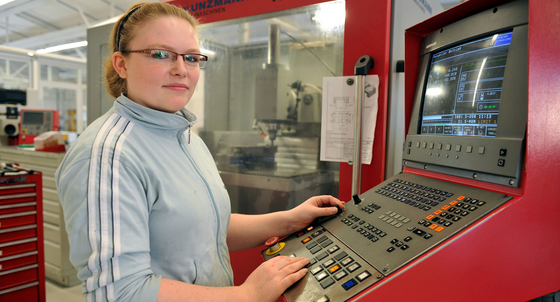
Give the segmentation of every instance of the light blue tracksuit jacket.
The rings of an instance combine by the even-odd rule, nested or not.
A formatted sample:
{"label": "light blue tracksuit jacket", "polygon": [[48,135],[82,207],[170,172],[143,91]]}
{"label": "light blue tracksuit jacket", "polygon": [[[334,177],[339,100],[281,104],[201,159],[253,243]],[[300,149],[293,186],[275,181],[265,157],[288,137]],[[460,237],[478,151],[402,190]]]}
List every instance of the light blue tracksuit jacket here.
{"label": "light blue tracksuit jacket", "polygon": [[158,293],[161,277],[207,286],[233,286],[233,277],[226,240],[231,211],[229,197],[211,155],[202,140],[189,129],[196,120],[195,115],[185,109],[176,114],[165,113],[142,106],[121,95],[108,112],[90,125],[70,148],[56,173],[57,190],[63,209],[70,246],[70,259],[84,285],[83,291],[89,301],[155,301]]}

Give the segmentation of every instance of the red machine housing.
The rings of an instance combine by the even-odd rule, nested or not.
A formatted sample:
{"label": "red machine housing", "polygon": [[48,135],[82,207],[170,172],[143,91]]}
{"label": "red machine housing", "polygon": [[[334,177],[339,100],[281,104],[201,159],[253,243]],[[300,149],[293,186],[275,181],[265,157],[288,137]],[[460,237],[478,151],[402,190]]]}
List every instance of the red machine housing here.
{"label": "red machine housing", "polygon": [[25,302],[46,301],[45,285],[43,225],[42,186],[42,173],[32,172],[17,169],[21,172],[2,172],[0,176],[0,301],[14,301]]}

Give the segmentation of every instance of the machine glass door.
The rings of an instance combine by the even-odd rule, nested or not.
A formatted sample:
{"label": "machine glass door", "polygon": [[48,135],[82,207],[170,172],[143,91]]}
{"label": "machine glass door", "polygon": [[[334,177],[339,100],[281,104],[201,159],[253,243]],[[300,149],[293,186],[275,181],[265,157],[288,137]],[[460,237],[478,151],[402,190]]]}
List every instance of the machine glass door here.
{"label": "machine glass door", "polygon": [[322,194],[338,195],[338,163],[326,163],[319,160],[322,90],[323,77],[342,76],[345,1],[330,1],[324,3],[266,14],[205,24],[199,27],[202,53],[210,57],[202,72],[197,89],[187,107],[197,115],[198,121],[193,130],[199,134],[212,152],[230,196],[233,213],[265,213],[293,208],[312,196]]}

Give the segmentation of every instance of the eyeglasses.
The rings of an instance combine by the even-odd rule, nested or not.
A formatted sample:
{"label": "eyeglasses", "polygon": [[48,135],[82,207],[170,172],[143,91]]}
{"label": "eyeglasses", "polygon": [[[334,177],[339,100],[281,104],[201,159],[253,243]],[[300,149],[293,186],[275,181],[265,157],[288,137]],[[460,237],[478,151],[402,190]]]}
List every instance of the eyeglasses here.
{"label": "eyeglasses", "polygon": [[145,49],[141,50],[122,50],[121,53],[141,53],[148,54],[151,62],[167,64],[173,64],[177,60],[178,56],[182,56],[184,62],[187,66],[203,68],[208,60],[208,56],[200,54],[180,54],[169,50],[159,49]]}

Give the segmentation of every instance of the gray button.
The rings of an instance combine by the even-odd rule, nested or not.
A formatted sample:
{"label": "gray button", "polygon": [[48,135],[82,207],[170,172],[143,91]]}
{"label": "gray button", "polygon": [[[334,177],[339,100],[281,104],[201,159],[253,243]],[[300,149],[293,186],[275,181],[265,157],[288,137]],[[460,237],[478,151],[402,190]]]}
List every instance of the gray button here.
{"label": "gray button", "polygon": [[446,144],[446,150],[449,151],[451,150],[451,144]]}
{"label": "gray button", "polygon": [[460,152],[461,150],[461,145],[456,145],[456,149],[455,147],[456,152]]}
{"label": "gray button", "polygon": [[438,150],[442,150],[442,144],[440,143],[438,143],[437,148]]}
{"label": "gray button", "polygon": [[485,151],[485,147],[479,147],[478,150],[479,155],[480,154],[484,154]]}

